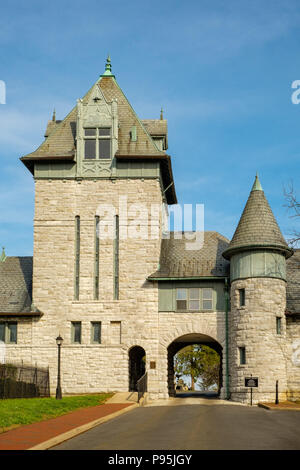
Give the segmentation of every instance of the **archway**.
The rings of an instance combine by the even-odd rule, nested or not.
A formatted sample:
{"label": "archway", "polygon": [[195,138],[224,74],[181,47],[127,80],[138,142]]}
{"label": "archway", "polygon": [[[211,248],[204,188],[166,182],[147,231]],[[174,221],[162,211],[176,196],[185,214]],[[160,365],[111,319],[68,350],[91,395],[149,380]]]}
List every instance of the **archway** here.
{"label": "archway", "polygon": [[176,338],[173,342],[169,344],[168,349],[168,388],[169,396],[176,396],[175,378],[174,363],[174,356],[182,349],[187,346],[192,345],[205,345],[216,351],[220,357],[219,378],[219,383],[218,396],[223,385],[222,360],[222,346],[213,338],[207,335],[196,333],[190,333]]}
{"label": "archway", "polygon": [[144,349],[140,346],[133,346],[129,351],[129,391],[137,391],[137,382],[142,376],[145,372],[145,367],[146,359],[145,361],[146,354]]}

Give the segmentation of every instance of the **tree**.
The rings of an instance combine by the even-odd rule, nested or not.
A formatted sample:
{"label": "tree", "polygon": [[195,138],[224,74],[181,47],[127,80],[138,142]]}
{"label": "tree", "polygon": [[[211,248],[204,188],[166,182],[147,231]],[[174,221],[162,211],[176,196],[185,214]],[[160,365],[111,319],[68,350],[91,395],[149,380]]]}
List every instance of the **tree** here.
{"label": "tree", "polygon": [[191,389],[195,390],[195,384],[200,380],[201,388],[204,390],[214,385],[219,386],[219,376],[220,358],[217,352],[208,346],[195,344],[193,345],[187,346],[180,351],[175,355],[174,366],[175,374],[178,378],[185,375],[191,377]]}
{"label": "tree", "polygon": [[[293,218],[300,217],[300,203],[297,199],[295,191],[293,185],[292,181],[287,188],[284,188],[284,194],[286,202],[284,206],[288,208],[289,211],[293,213],[290,217]],[[292,237],[289,241],[290,246],[296,246],[300,241],[300,229],[298,228],[299,229],[294,229],[291,233],[291,237]]]}

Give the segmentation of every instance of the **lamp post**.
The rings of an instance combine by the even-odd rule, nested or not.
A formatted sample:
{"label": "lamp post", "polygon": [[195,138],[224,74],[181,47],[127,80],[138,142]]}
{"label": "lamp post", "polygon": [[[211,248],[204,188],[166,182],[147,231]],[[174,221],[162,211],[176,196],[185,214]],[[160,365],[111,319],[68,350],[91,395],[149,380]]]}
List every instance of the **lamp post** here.
{"label": "lamp post", "polygon": [[62,399],[62,394],[60,380],[60,363],[61,351],[61,347],[63,342],[63,338],[59,335],[56,339],[56,343],[58,347],[58,369],[57,382],[56,395],[56,399]]}

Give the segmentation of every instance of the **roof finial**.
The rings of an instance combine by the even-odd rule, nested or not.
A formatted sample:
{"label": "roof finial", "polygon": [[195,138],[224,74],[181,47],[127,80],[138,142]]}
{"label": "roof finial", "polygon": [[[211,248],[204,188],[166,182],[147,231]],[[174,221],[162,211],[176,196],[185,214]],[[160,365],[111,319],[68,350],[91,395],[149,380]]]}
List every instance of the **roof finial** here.
{"label": "roof finial", "polygon": [[55,122],[56,122],[56,114],[55,107],[53,111],[52,121]]}
{"label": "roof finial", "polygon": [[160,120],[163,120],[163,109],[161,106],[160,116]]}
{"label": "roof finial", "polygon": [[103,77],[114,77],[114,76],[111,71],[111,59],[109,53],[106,61],[105,70],[104,74],[100,75]]}
{"label": "roof finial", "polygon": [[4,262],[6,260],[5,247],[2,247],[2,253],[0,259],[1,262]]}
{"label": "roof finial", "polygon": [[258,172],[256,172],[255,182],[254,183],[251,191],[257,190],[262,191],[263,191],[258,175]]}

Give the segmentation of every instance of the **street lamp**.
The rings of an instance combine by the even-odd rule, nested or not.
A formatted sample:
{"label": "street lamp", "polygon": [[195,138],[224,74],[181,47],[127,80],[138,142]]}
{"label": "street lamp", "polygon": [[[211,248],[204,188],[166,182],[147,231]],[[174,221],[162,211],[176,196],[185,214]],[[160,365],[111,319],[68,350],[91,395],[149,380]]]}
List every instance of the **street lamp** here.
{"label": "street lamp", "polygon": [[58,347],[58,369],[57,382],[56,395],[56,399],[62,399],[62,394],[60,382],[60,363],[61,351],[61,347],[63,342],[63,338],[59,335],[56,339],[56,343]]}

